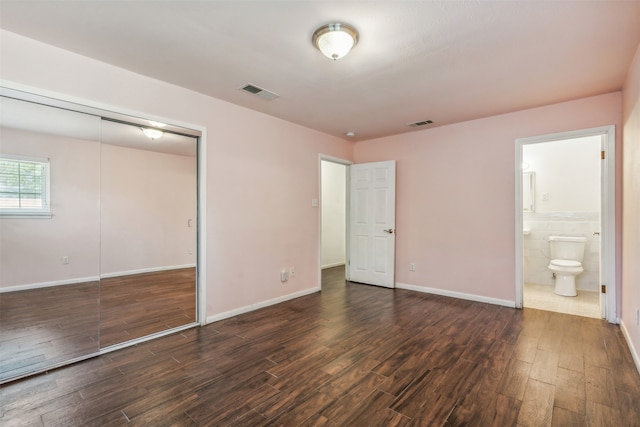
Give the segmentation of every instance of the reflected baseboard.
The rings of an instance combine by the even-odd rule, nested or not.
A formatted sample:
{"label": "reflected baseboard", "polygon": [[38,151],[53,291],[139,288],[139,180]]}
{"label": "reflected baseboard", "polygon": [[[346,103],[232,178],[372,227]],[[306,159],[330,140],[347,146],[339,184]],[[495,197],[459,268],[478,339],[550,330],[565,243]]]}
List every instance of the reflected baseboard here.
{"label": "reflected baseboard", "polygon": [[91,276],[87,277],[83,277],[74,279],[61,280],[20,285],[5,287],[0,288],[0,293],[20,291],[51,287],[58,286],[79,284],[82,283],[95,282],[100,280],[100,276]]}
{"label": "reflected baseboard", "polygon": [[108,273],[101,274],[99,278],[109,278],[125,276],[155,272],[175,270],[189,268],[195,268],[197,264],[187,264],[183,265],[178,265],[155,267],[124,271]]}
{"label": "reflected baseboard", "polygon": [[0,288],[0,293],[20,291],[57,286],[77,284],[88,282],[98,281],[102,278],[109,278],[148,273],[154,272],[166,271],[189,268],[195,268],[197,264],[186,264],[184,265],[177,265],[157,267],[116,272],[101,274],[98,276],[92,276],[61,280],[42,282],[4,287]]}

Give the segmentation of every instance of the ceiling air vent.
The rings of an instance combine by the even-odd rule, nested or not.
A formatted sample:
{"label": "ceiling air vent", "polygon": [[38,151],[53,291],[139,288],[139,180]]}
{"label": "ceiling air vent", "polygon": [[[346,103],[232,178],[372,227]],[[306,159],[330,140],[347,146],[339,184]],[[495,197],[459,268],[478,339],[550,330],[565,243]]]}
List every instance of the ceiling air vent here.
{"label": "ceiling air vent", "polygon": [[279,95],[256,86],[251,84],[248,84],[241,88],[241,89],[269,101],[273,100],[279,97]]}
{"label": "ceiling air vent", "polygon": [[431,120],[423,120],[425,121],[420,121],[408,124],[410,125],[408,126],[417,127],[424,126],[426,125],[433,124],[433,121]]}

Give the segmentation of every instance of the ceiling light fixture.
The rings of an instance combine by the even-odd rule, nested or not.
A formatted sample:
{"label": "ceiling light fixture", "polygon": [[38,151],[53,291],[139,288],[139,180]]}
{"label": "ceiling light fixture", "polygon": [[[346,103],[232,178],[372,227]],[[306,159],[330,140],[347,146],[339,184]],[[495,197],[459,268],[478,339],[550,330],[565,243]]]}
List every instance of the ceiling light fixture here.
{"label": "ceiling light fixture", "polygon": [[159,130],[150,128],[141,128],[141,130],[144,134],[144,135],[153,140],[160,138],[163,134],[163,132]]}
{"label": "ceiling light fixture", "polygon": [[346,24],[338,23],[333,23],[322,26],[313,33],[312,39],[313,43],[327,58],[335,60],[339,59],[347,55],[352,48],[358,41],[358,33],[355,28]]}

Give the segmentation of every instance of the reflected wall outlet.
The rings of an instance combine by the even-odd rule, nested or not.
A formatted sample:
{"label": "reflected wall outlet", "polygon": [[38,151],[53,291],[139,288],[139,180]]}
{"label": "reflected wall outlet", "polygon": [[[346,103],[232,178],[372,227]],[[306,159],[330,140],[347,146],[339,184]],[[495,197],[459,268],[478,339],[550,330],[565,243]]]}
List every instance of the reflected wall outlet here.
{"label": "reflected wall outlet", "polygon": [[415,271],[416,267],[415,263],[411,262],[410,264],[409,262],[409,271]]}
{"label": "reflected wall outlet", "polygon": [[636,325],[640,325],[640,308],[636,307]]}
{"label": "reflected wall outlet", "polygon": [[69,256],[63,256],[62,259],[62,264],[69,264],[70,262]]}
{"label": "reflected wall outlet", "polygon": [[290,276],[291,278],[295,277],[296,274],[295,267],[291,267],[290,270]]}

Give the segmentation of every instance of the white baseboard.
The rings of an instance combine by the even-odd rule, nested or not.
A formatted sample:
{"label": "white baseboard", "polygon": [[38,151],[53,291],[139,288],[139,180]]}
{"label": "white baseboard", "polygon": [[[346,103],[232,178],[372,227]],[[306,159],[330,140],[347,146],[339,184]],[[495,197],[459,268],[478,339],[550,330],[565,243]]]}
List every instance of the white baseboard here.
{"label": "white baseboard", "polygon": [[640,358],[636,349],[633,344],[630,336],[624,322],[620,318],[619,322],[621,330],[629,348],[637,370],[640,374]]}
{"label": "white baseboard", "polygon": [[210,316],[205,319],[207,324],[236,316],[242,314],[290,300],[318,292],[322,289],[319,286],[301,291],[253,304]]}
{"label": "white baseboard", "polygon": [[321,266],[321,269],[326,269],[345,265],[345,263],[343,260],[342,262],[332,263],[324,265]]}
{"label": "white baseboard", "polygon": [[456,298],[497,305],[513,308],[515,308],[515,301],[504,300],[472,294],[468,294],[459,292],[413,285],[396,282],[396,288],[444,296]]}
{"label": "white baseboard", "polygon": [[188,268],[192,268],[196,267],[196,264],[187,264],[185,265],[164,266],[158,267],[154,267],[142,269],[133,270],[117,272],[101,274],[99,278],[109,278],[140,274],[154,272],[174,270]]}
{"label": "white baseboard", "polygon": [[19,291],[42,288],[57,286],[77,284],[87,282],[99,281],[101,277],[97,276],[91,276],[89,277],[85,277],[65,280],[61,280],[20,285],[0,288],[0,293]]}

